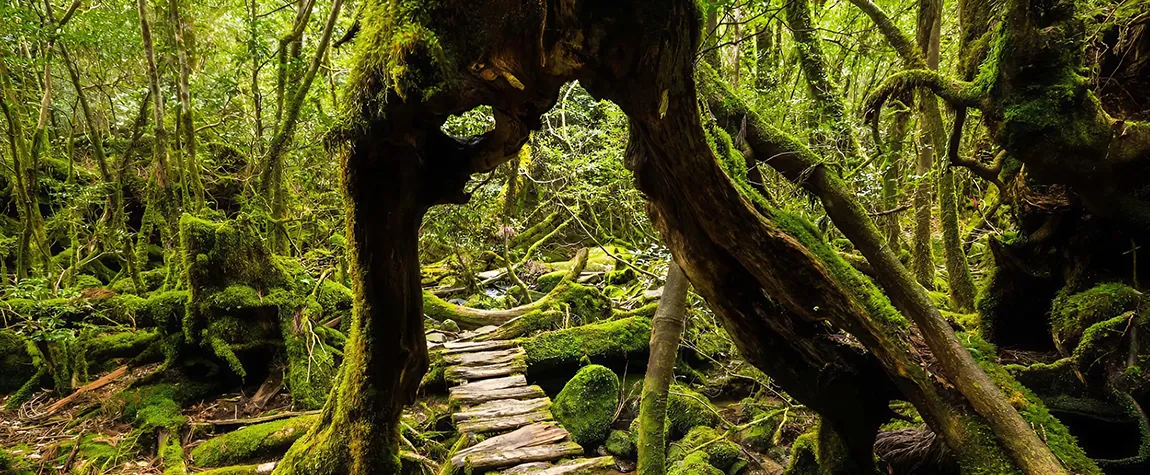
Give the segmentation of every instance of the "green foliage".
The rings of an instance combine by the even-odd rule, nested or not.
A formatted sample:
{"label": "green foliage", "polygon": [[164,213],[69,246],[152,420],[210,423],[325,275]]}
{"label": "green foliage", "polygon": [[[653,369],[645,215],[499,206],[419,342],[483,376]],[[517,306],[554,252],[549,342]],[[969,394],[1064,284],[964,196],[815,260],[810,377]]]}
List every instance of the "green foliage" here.
{"label": "green foliage", "polygon": [[0,395],[17,389],[24,385],[37,371],[27,347],[29,343],[25,338],[10,330],[0,328]]}
{"label": "green foliage", "polygon": [[588,365],[579,370],[554,399],[551,410],[555,417],[571,434],[572,439],[585,447],[594,447],[606,440],[610,434],[610,427],[619,404],[619,377],[608,368],[598,365]]}

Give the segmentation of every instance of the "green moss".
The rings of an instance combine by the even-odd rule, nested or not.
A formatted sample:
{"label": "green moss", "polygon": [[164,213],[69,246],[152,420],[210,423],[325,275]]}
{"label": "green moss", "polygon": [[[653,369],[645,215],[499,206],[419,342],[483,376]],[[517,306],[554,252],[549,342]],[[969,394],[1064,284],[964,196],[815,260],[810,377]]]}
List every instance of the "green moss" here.
{"label": "green moss", "polygon": [[791,447],[790,460],[784,472],[785,475],[821,475],[819,464],[817,457],[818,447],[818,441],[816,433],[812,431],[799,436],[794,442]]}
{"label": "green moss", "polygon": [[541,292],[548,292],[555,288],[562,280],[567,273],[567,270],[558,270],[546,273],[537,277],[536,282],[537,289]]}
{"label": "green moss", "polygon": [[[1044,403],[1031,391],[1009,374],[1003,366],[997,363],[995,347],[976,335],[961,332],[958,337],[971,351],[973,357],[1029,425],[1042,428],[1045,441],[1052,451],[1074,474],[1102,474],[1101,470],[1085,453],[1067,427],[1050,414]],[[964,425],[972,436],[972,444],[966,457],[959,460],[964,474],[1019,473],[998,443],[997,439],[985,423],[976,417],[970,416],[963,419]]]}
{"label": "green moss", "polygon": [[699,426],[690,430],[682,440],[672,443],[668,451],[668,462],[677,462],[683,460],[692,453],[703,452],[707,454],[708,463],[726,473],[740,459],[741,451],[738,445],[727,439],[713,428],[705,426]]}
{"label": "green moss", "polygon": [[1141,294],[1128,286],[1116,283],[1100,284],[1086,291],[1071,295],[1061,294],[1056,298],[1051,310],[1051,322],[1052,332],[1056,342],[1065,353],[1073,351],[1085,330],[1092,325],[1119,315],[1125,312],[1138,309],[1144,305]]}
{"label": "green moss", "polygon": [[685,458],[671,465],[668,471],[668,475],[724,475],[723,471],[710,464],[707,452],[694,452]]}
{"label": "green moss", "polygon": [[194,393],[170,384],[157,384],[119,393],[116,397],[123,405],[121,419],[131,424],[137,429],[147,432],[151,432],[157,429],[177,430],[186,424],[186,418],[182,415],[180,402],[192,397]]}
{"label": "green moss", "polygon": [[580,369],[557,396],[554,400],[551,409],[554,416],[571,434],[572,439],[585,447],[594,447],[606,440],[610,430],[610,425],[619,406],[620,384],[618,376],[608,368],[598,365],[591,365]]}
{"label": "green moss", "polygon": [[602,362],[614,359],[621,359],[628,356],[641,357],[648,349],[651,328],[649,319],[642,317],[630,317],[630,318],[541,333],[531,337],[516,340],[526,351],[526,362],[532,372],[543,372],[560,367],[575,367],[585,355],[593,362]]}
{"label": "green moss", "polygon": [[[81,437],[71,467],[65,467],[64,473],[101,473],[119,465],[121,461],[127,457],[128,453],[104,441],[104,437],[99,434],[89,434]],[[58,456],[55,460],[55,466],[64,466],[76,444],[74,442],[62,444],[57,452]]]}
{"label": "green moss", "polygon": [[178,434],[171,434],[160,448],[160,455],[163,461],[164,469],[164,475],[185,475],[188,473],[184,457],[184,452]]}
{"label": "green moss", "polygon": [[559,294],[555,302],[547,307],[555,308],[567,312],[571,315],[579,317],[585,322],[592,322],[600,319],[608,315],[611,309],[610,302],[604,294],[597,288],[574,283],[570,283],[564,291]]}
{"label": "green moss", "polygon": [[636,445],[628,431],[618,430],[612,430],[605,443],[606,448],[608,453],[620,457],[633,459],[636,455]]}
{"label": "green moss", "polygon": [[191,451],[191,460],[196,467],[218,467],[264,460],[274,458],[286,451],[293,442],[305,434],[319,419],[319,415],[309,415],[248,426],[230,433],[209,439]]}
{"label": "green moss", "polygon": [[0,329],[0,395],[21,388],[37,371],[32,358],[27,349],[28,341],[23,337],[13,331],[5,329]]}
{"label": "green moss", "polygon": [[718,411],[706,397],[679,383],[673,383],[668,389],[667,412],[667,421],[666,426],[668,441],[685,436],[693,428],[699,426],[712,426],[718,423]]}
{"label": "green moss", "polygon": [[4,448],[0,448],[0,473],[7,475],[34,475],[37,473],[31,469],[34,466],[22,457],[11,454]]}

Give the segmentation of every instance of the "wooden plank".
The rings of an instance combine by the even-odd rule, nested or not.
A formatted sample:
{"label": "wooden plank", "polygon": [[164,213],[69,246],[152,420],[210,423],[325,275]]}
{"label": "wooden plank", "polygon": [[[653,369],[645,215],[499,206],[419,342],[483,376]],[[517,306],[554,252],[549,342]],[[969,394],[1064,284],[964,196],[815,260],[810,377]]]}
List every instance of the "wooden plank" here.
{"label": "wooden plank", "polygon": [[453,414],[453,420],[457,422],[476,419],[488,419],[500,417],[514,416],[548,408],[552,401],[548,397],[523,400],[517,400],[511,399],[490,401],[470,408],[466,411]]}
{"label": "wooden plank", "polygon": [[608,456],[585,459],[577,459],[554,465],[540,462],[519,465],[503,471],[500,475],[568,475],[601,473],[605,469],[609,469],[615,466],[613,457]]}
{"label": "wooden plank", "polygon": [[524,360],[526,353],[522,348],[518,347],[509,348],[507,349],[481,352],[450,354],[444,356],[444,361],[451,365],[474,366],[487,365],[512,362],[518,360]]}
{"label": "wooden plank", "polygon": [[493,340],[495,341],[477,342],[447,342],[443,344],[445,355],[452,354],[497,350],[509,348],[516,346],[512,341],[506,340]]}
{"label": "wooden plank", "polygon": [[521,358],[520,360],[506,363],[478,366],[453,366],[446,368],[444,375],[445,380],[451,382],[456,382],[464,380],[471,380],[491,378],[501,376],[506,376],[522,372],[526,370],[526,362]]}
{"label": "wooden plank", "polygon": [[484,452],[462,457],[459,463],[455,463],[453,458],[453,465],[469,470],[473,473],[493,469],[517,465],[529,462],[557,460],[566,457],[583,454],[583,448],[574,442],[562,442],[557,444],[514,449],[490,453]]}
{"label": "wooden plank", "polygon": [[510,376],[480,380],[466,381],[458,387],[473,391],[485,391],[515,387],[526,386],[526,380],[524,374],[516,374]]}
{"label": "wooden plank", "polygon": [[540,422],[551,421],[553,417],[550,411],[546,409],[542,409],[518,415],[478,419],[465,420],[457,423],[457,429],[459,432],[474,433],[484,433],[501,431],[518,428]]}
{"label": "wooden plank", "polygon": [[477,389],[473,389],[473,384],[455,387],[449,389],[450,394],[449,399],[452,403],[467,405],[479,404],[485,402],[503,399],[526,399],[544,397],[546,396],[543,390],[537,385],[491,390]]}
{"label": "wooden plank", "polygon": [[511,432],[489,438],[473,446],[458,450],[454,457],[458,458],[468,455],[483,452],[491,452],[499,450],[507,450],[533,446],[545,445],[566,440],[570,433],[554,424],[541,423],[527,426]]}

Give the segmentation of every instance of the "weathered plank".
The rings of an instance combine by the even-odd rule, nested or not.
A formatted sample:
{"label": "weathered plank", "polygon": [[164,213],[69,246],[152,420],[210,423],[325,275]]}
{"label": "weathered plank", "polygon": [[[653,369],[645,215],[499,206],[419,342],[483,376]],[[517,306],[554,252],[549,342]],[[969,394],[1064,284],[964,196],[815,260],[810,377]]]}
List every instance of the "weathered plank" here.
{"label": "weathered plank", "polygon": [[518,361],[513,361],[505,363],[477,366],[452,366],[445,369],[444,376],[445,380],[452,382],[456,382],[464,380],[473,380],[504,376],[520,373],[526,370],[526,364],[521,357]]}
{"label": "weathered plank", "polygon": [[497,350],[509,348],[516,346],[512,341],[504,340],[493,340],[495,341],[477,342],[447,342],[443,344],[445,355],[463,353]]}
{"label": "weathered plank", "polygon": [[463,382],[457,387],[475,391],[484,390],[486,391],[491,390],[502,389],[514,387],[526,386],[526,377],[522,374],[515,374],[510,376],[487,379],[468,381]]}
{"label": "weathered plank", "polygon": [[451,365],[475,366],[505,363],[524,359],[526,354],[524,350],[520,347],[516,347],[506,349],[489,351],[451,354],[444,356],[444,361]]}
{"label": "weathered plank", "polygon": [[542,409],[517,415],[496,417],[480,419],[473,419],[457,422],[457,430],[462,433],[481,433],[494,432],[518,428],[540,422],[551,421],[553,417],[550,411],[546,409]]}
{"label": "weathered plank", "polygon": [[465,411],[453,414],[453,420],[457,422],[478,419],[488,419],[500,417],[514,416],[548,408],[551,403],[549,397],[520,400],[510,399],[490,401],[471,408]]}
{"label": "weathered plank", "polygon": [[585,450],[575,442],[562,442],[557,444],[506,450],[492,453],[479,453],[463,457],[459,464],[452,463],[453,465],[469,469],[474,473],[479,471],[512,466],[528,462],[557,460],[562,458],[582,454]]}
{"label": "weathered plank", "polygon": [[489,438],[473,446],[458,450],[454,457],[458,457],[481,452],[490,452],[501,449],[511,449],[550,444],[567,439],[569,434],[566,430],[551,423],[541,423],[524,427],[517,430]]}
{"label": "weathered plank", "polygon": [[503,471],[500,475],[567,475],[600,473],[603,469],[614,468],[614,459],[608,456],[588,459],[577,459],[554,465],[541,462],[536,462],[519,465]]}
{"label": "weathered plank", "polygon": [[462,386],[454,387],[449,389],[450,394],[449,399],[452,403],[463,405],[472,405],[502,399],[525,399],[545,397],[544,391],[537,385],[490,390],[481,388],[475,388],[473,383]]}

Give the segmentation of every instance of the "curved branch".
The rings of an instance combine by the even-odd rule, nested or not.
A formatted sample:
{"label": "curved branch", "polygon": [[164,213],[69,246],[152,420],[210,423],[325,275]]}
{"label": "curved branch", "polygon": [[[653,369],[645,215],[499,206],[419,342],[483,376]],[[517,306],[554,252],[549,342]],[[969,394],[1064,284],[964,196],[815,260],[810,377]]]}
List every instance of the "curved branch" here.
{"label": "curved branch", "polygon": [[894,95],[919,88],[926,88],[955,108],[963,107],[981,109],[986,95],[975,83],[959,81],[945,76],[935,71],[920,69],[901,71],[891,76],[864,100],[864,117],[868,120],[876,119],[881,111],[883,104]]}

